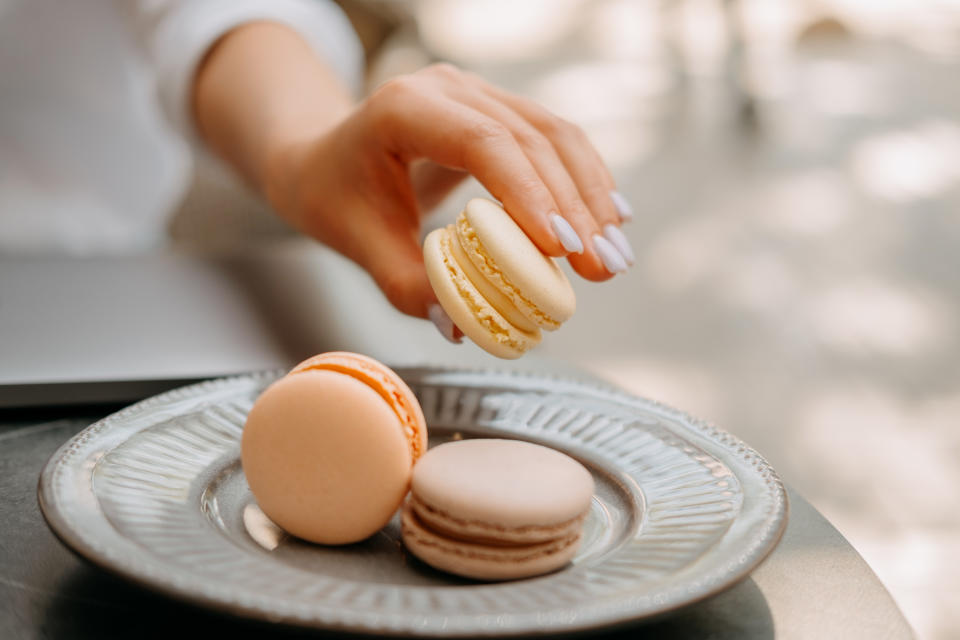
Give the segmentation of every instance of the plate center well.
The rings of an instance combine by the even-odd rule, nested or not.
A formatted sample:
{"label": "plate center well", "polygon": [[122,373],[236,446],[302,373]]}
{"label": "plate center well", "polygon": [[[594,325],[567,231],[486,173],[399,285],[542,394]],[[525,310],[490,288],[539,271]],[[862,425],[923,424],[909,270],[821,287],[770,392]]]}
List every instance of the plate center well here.
{"label": "plate center well", "polygon": [[[212,525],[235,544],[293,568],[334,579],[387,584],[426,586],[476,585],[475,581],[463,579],[434,570],[406,552],[401,541],[399,516],[395,515],[386,527],[366,540],[351,545],[327,546],[310,543],[285,533],[263,514],[250,490],[239,461],[235,459],[228,462],[212,475],[200,497],[201,511]],[[584,540],[573,564],[594,563],[626,541],[639,521],[639,502],[609,472],[588,463],[587,467],[594,477],[596,489],[584,531]],[[452,439],[453,432],[439,430],[430,440],[431,447]],[[458,432],[457,437],[470,437]]]}

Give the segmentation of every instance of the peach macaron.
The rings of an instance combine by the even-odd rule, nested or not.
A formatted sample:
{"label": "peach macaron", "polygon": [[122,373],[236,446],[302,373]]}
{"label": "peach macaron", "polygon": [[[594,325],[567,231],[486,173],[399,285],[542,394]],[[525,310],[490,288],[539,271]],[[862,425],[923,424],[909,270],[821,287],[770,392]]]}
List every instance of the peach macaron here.
{"label": "peach macaron", "polygon": [[241,461],[249,486],[263,512],[288,533],[311,542],[326,544],[346,544],[363,540],[381,529],[395,513],[408,490],[414,465],[427,448],[427,427],[416,396],[395,372],[372,358],[349,352],[330,352],[309,358],[268,387],[257,399],[246,420],[241,443]]}

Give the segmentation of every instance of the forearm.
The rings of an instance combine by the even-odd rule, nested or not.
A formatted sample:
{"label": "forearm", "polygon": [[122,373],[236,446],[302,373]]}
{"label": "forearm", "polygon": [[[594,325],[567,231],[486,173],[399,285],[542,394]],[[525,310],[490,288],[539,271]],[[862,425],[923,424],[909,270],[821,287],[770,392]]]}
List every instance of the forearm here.
{"label": "forearm", "polygon": [[296,32],[278,23],[256,22],[236,28],[221,39],[212,49],[198,70],[193,87],[193,112],[199,134],[210,148],[257,188],[266,194],[275,157],[300,142],[318,137],[346,116],[353,104],[349,92],[336,75]]}

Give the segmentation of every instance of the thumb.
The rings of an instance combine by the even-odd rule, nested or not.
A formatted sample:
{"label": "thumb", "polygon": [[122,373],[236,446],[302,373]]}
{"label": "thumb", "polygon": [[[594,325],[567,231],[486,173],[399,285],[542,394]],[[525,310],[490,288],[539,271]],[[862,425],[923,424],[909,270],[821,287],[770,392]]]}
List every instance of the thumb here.
{"label": "thumb", "polygon": [[439,304],[428,278],[419,244],[414,234],[391,234],[387,233],[381,235],[377,244],[383,249],[381,253],[371,252],[367,269],[388,300],[400,311],[409,315],[429,319],[448,342],[459,343],[463,335]]}
{"label": "thumb", "polygon": [[385,228],[372,233],[368,239],[370,243],[364,266],[391,304],[403,313],[420,318],[428,318],[428,308],[437,302],[426,272],[420,247],[416,236],[408,230],[398,233],[391,233]]}
{"label": "thumb", "polygon": [[385,181],[394,187],[378,197],[365,202],[367,213],[359,218],[369,222],[364,227],[358,249],[360,265],[367,270],[390,303],[401,312],[416,317],[430,319],[445,338],[457,343],[462,335],[440,306],[427,275],[419,239],[420,219],[416,198],[405,167],[391,166],[393,180]]}

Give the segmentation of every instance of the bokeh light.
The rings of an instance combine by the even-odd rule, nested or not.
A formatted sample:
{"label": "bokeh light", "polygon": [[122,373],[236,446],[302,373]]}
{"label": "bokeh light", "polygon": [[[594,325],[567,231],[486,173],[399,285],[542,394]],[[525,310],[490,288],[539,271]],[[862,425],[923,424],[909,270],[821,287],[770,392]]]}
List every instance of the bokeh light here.
{"label": "bokeh light", "polygon": [[934,197],[954,186],[960,177],[960,125],[953,121],[935,120],[921,123],[913,127],[885,132],[863,139],[852,148],[850,156],[851,169],[856,180],[866,192],[879,198],[901,202]]}

